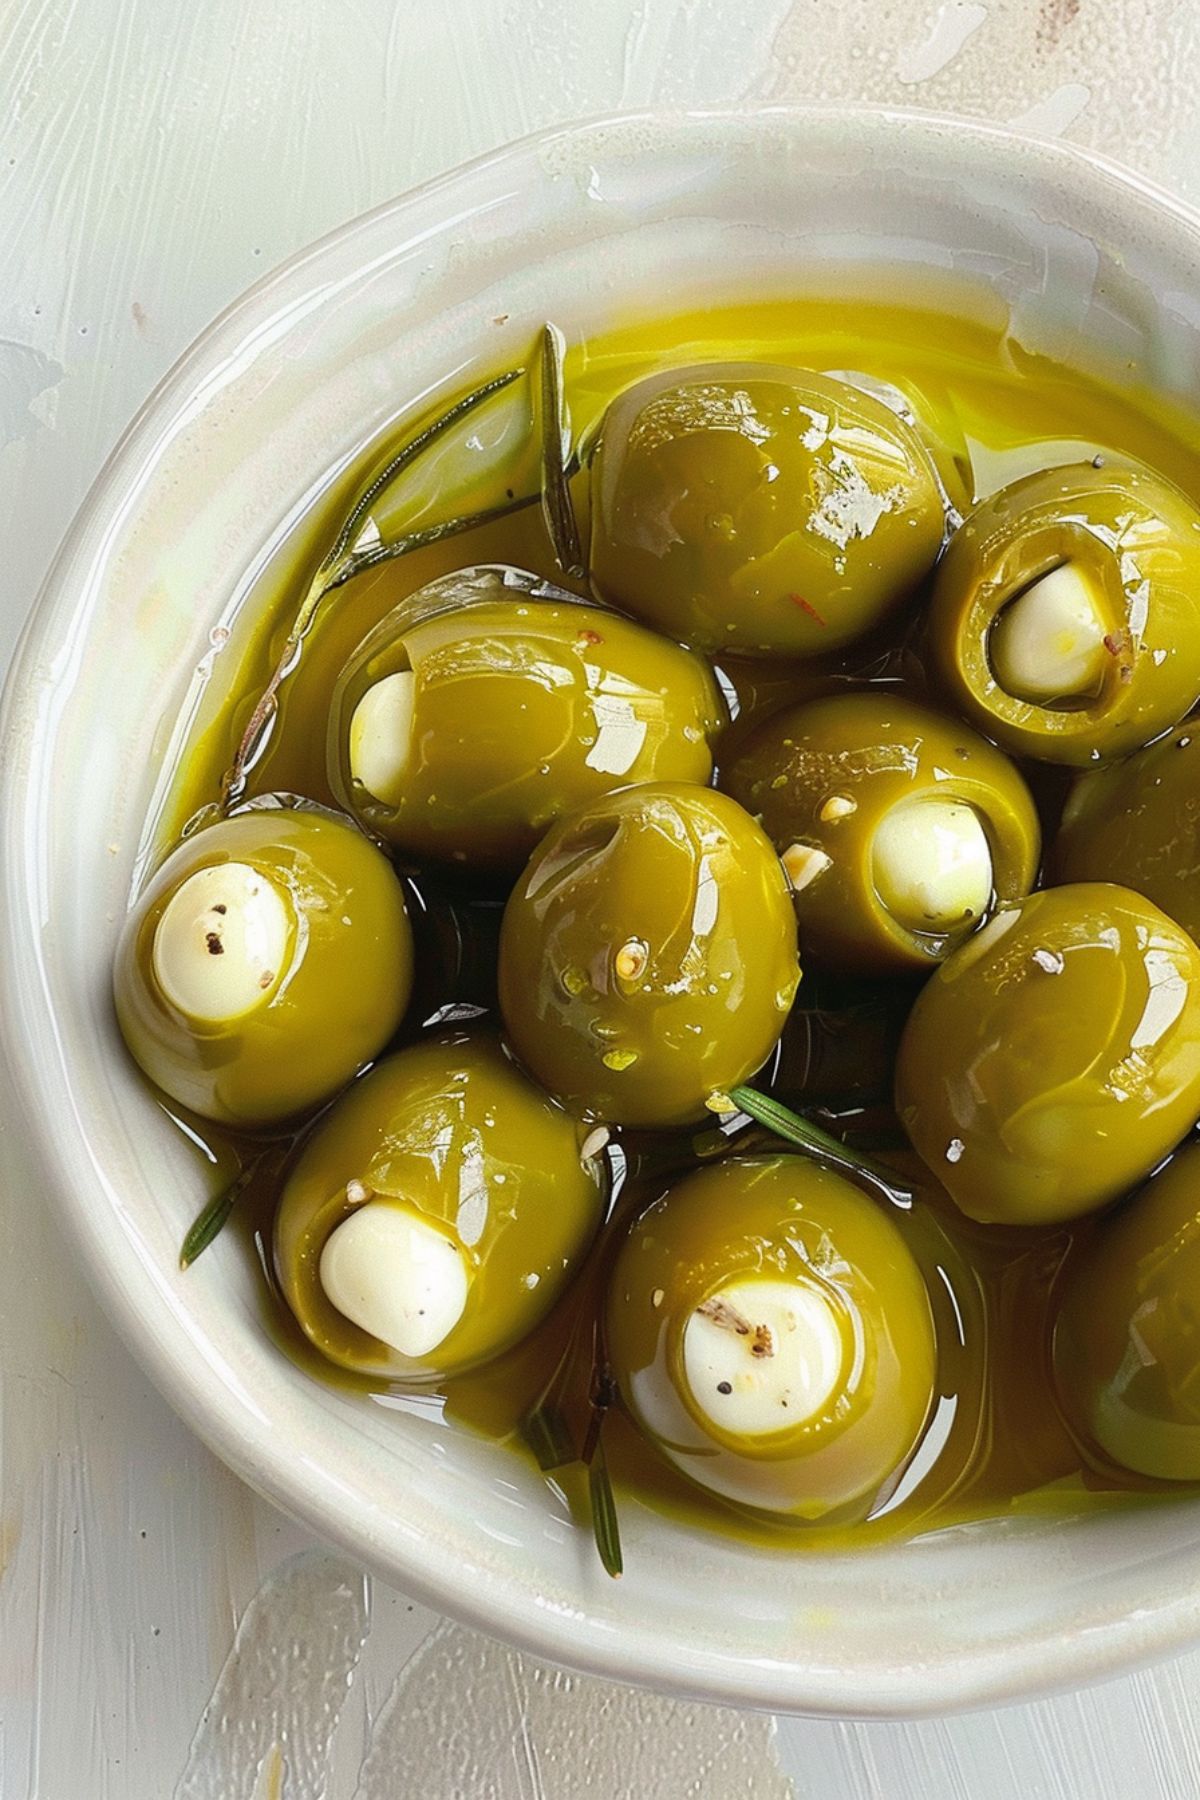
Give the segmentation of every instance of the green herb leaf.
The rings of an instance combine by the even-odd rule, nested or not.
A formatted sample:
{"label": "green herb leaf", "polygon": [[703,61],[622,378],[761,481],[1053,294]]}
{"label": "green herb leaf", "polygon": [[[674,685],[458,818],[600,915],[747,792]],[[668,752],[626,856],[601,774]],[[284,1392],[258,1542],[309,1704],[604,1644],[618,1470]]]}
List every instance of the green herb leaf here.
{"label": "green herb leaf", "polygon": [[571,433],[563,386],[563,364],[565,345],[563,334],[552,323],[545,323],[542,335],[540,404],[542,449],[542,503],[544,517],[556,559],[567,577],[579,578],[584,574],[584,561],[579,530],[570,493],[568,471],[574,461],[570,448]]}
{"label": "green herb leaf", "polygon": [[433,421],[399,450],[373,479],[355,504],[337,536],[322,565],[324,571],[339,563],[350,549],[373,504],[399,474],[406,469],[439,437],[496,394],[521,378],[526,371],[518,366],[490,380],[466,395]]}
{"label": "green herb leaf", "polygon": [[180,1269],[187,1269],[216,1238],[228,1220],[237,1201],[252,1181],[262,1161],[260,1155],[250,1159],[226,1188],[218,1192],[202,1209],[185,1236],[179,1255]]}
{"label": "green herb leaf", "polygon": [[900,1201],[910,1203],[913,1197],[912,1191],[889,1169],[847,1146],[830,1134],[776,1100],[744,1085],[729,1090],[728,1098],[735,1107],[783,1139],[811,1152],[815,1156],[853,1173],[867,1177]]}
{"label": "green herb leaf", "polygon": [[532,506],[539,500],[538,494],[522,496],[406,534],[398,539],[349,556],[321,592],[321,598],[337,589],[356,576],[387,561],[399,558],[448,538],[474,529]]}
{"label": "green herb leaf", "polygon": [[549,1473],[578,1459],[578,1452],[565,1417],[557,1405],[547,1395],[521,1420],[520,1431],[544,1473]]}
{"label": "green herb leaf", "polygon": [[594,1537],[601,1563],[610,1577],[617,1579],[623,1574],[623,1558],[617,1509],[601,1440],[597,1438],[594,1454],[589,1465],[589,1496]]}
{"label": "green herb leaf", "polygon": [[373,545],[369,551],[354,553],[352,546],[370,509],[381,493],[437,439],[476,408],[523,376],[524,368],[514,368],[473,390],[424,428],[392,457],[359,497],[311,581],[271,675],[252,712],[231,764],[222,781],[220,804],[225,812],[243,796],[247,773],[258,754],[277,711],[279,688],[299,662],[302,643],[310,630],[323,600],[355,575],[383,561],[406,554],[533,503],[533,495],[416,531],[390,544]]}

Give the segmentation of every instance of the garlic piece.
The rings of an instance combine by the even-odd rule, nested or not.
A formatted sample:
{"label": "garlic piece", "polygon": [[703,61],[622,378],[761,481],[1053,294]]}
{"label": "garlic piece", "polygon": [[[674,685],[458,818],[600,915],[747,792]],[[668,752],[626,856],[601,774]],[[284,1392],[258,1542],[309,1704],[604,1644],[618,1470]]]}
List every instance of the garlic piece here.
{"label": "garlic piece", "polygon": [[1108,655],[1105,646],[1106,628],[1103,611],[1093,584],[1077,565],[1067,563],[1042,576],[1007,606],[993,625],[989,648],[992,669],[1001,686],[1015,698],[1034,704],[1093,695],[1101,685]]}
{"label": "garlic piece", "polygon": [[774,1278],[750,1278],[729,1284],[712,1295],[689,1317],[683,1333],[683,1373],[693,1401],[703,1419],[725,1432],[741,1437],[764,1437],[803,1423],[826,1407],[840,1383],[844,1359],[843,1335],[832,1303],[815,1284]]}
{"label": "garlic piece", "polygon": [[991,904],[993,892],[993,863],[987,836],[975,809],[949,795],[935,794],[899,803],[884,815],[875,833],[873,848],[873,878],[880,900],[899,924],[912,931],[943,931],[982,919]]}
{"label": "garlic piece", "polygon": [[405,1357],[422,1358],[437,1349],[457,1326],[465,1309],[469,1284],[468,1266],[459,1248],[443,1231],[405,1203],[376,1196],[350,1214],[330,1233],[319,1262],[319,1281],[330,1304],[346,1318]]}
{"label": "garlic piece", "polygon": [[199,869],[180,884],[165,907],[154,933],[151,954],[152,975],[164,1000],[194,1021],[212,1026],[231,1021],[268,1002],[285,969],[291,937],[291,916],[285,897],[271,879],[249,864],[231,861]]}
{"label": "garlic piece", "polygon": [[833,859],[819,847],[797,842],[781,853],[781,861],[793,892],[800,893],[829,868]]}
{"label": "garlic piece", "polygon": [[351,779],[384,805],[396,806],[402,798],[410,761],[416,682],[412,670],[402,670],[385,677],[367,689],[356,706],[350,722],[348,751]]}

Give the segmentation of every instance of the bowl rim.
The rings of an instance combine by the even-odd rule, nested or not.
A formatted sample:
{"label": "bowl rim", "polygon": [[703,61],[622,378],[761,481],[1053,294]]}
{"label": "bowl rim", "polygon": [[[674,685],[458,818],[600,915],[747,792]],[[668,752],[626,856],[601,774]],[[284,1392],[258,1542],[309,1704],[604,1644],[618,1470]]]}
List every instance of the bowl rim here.
{"label": "bowl rim", "polygon": [[[38,755],[39,671],[66,636],[86,600],[75,565],[85,556],[96,525],[122,516],[152,472],[168,427],[193,400],[201,376],[230,336],[329,254],[389,217],[402,232],[404,215],[472,176],[508,177],[553,146],[600,132],[645,129],[682,135],[699,127],[746,134],[766,128],[851,130],[873,141],[906,132],[990,152],[1013,167],[1029,158],[1094,194],[1112,190],[1180,228],[1200,246],[1200,210],[1107,156],[1008,127],[913,107],[822,105],[614,112],[537,130],[448,170],[324,234],[263,275],[218,314],[159,379],[103,463],[54,556],[17,641],[0,705],[0,844],[0,890],[5,898],[0,965],[0,1061],[7,1065],[11,1097],[2,1110],[24,1117],[32,1156],[60,1221],[110,1322],[177,1413],[220,1458],[256,1491],[425,1605],[535,1654],[600,1677],[706,1701],[757,1709],[877,1718],[935,1716],[1080,1686],[1185,1648],[1200,1637],[1200,1584],[1149,1614],[1115,1606],[1086,1631],[1044,1636],[1021,1645],[962,1649],[953,1662],[895,1664],[846,1706],[843,1671],[831,1678],[803,1665],[743,1663],[721,1650],[682,1652],[665,1637],[603,1625],[581,1606],[554,1610],[476,1582],[466,1591],[451,1548],[394,1534],[385,1545],[366,1501],[354,1517],[324,1498],[310,1470],[298,1471],[268,1427],[232,1417],[225,1399],[181,1358],[167,1358],[137,1301],[146,1273],[119,1273],[75,1191],[80,1152],[87,1153],[87,1129],[68,1112],[68,1128],[44,1129],[47,1095],[20,1031],[22,981],[40,984],[44,953],[23,874],[36,840],[37,811],[26,763]],[[38,1024],[48,1038],[58,1034],[48,1014]]]}

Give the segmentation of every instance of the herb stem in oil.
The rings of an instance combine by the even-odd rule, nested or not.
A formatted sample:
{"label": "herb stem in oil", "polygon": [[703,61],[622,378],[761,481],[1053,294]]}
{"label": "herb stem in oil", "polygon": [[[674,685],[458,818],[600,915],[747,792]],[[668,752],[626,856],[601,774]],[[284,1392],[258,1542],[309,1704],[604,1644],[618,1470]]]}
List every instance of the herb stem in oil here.
{"label": "herb stem in oil", "polygon": [[776,1100],[745,1086],[737,1086],[726,1095],[715,1096],[710,1104],[715,1111],[739,1110],[767,1129],[817,1158],[868,1180],[885,1191],[889,1197],[903,1204],[911,1203],[913,1195],[893,1171],[846,1144]]}
{"label": "herb stem in oil", "polygon": [[389,544],[377,544],[362,552],[354,551],[355,538],[375,501],[436,439],[487,400],[522,377],[525,369],[517,366],[464,396],[402,447],[368,485],[340,529],[329,552],[322,561],[297,612],[277,662],[253,710],[230,767],[221,784],[221,809],[227,812],[244,794],[246,777],[277,710],[279,689],[298,663],[302,645],[326,596],[361,572],[391,558],[398,557],[490,521],[533,502],[533,497],[516,499],[405,535]]}
{"label": "herb stem in oil", "polygon": [[559,566],[569,578],[581,578],[585,571],[581,539],[570,492],[569,475],[576,462],[571,446],[571,426],[565,398],[563,375],[565,341],[560,330],[548,321],[542,331],[540,399],[542,466],[542,503],[546,527]]}
{"label": "herb stem in oil", "polygon": [[194,1220],[183,1241],[179,1255],[179,1267],[185,1271],[218,1236],[230,1217],[236,1203],[255,1178],[264,1160],[266,1152],[262,1152],[246,1161],[231,1182],[208,1201]]}

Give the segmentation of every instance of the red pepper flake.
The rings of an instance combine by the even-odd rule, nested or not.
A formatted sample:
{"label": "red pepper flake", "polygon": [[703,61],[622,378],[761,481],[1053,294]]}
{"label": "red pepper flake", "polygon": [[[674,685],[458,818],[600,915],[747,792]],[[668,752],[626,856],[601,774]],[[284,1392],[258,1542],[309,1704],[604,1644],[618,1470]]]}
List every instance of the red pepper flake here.
{"label": "red pepper flake", "polygon": [[810,602],[799,594],[791,593],[788,597],[793,604],[797,606],[816,622],[823,629],[827,627],[827,622]]}
{"label": "red pepper flake", "polygon": [[604,641],[602,635],[589,628],[585,628],[579,632],[576,642],[578,647],[599,645]]}
{"label": "red pepper flake", "polygon": [[1118,678],[1123,684],[1132,680],[1133,674],[1132,660],[1128,653],[1131,646],[1130,635],[1126,629],[1116,633],[1105,634],[1102,645],[1110,656],[1121,659],[1117,670]]}

